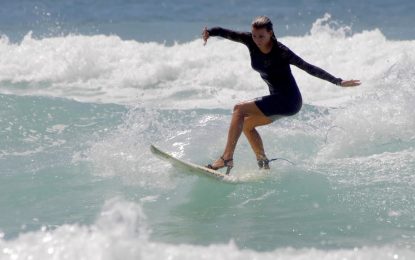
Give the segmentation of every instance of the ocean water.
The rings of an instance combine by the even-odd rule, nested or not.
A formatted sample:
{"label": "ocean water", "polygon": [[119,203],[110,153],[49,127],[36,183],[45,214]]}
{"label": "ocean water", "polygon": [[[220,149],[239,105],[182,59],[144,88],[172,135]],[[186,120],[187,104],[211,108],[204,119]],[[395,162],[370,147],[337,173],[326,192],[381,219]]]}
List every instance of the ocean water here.
{"label": "ocean water", "polygon": [[[310,0],[270,1],[217,0],[203,1],[135,1],[119,0],[108,2],[94,0],[74,1],[5,1],[0,4],[0,259],[415,259],[415,66],[414,2],[409,0],[337,1]],[[247,31],[252,18],[263,13],[273,20],[278,39],[309,62],[345,79],[360,79],[363,84],[357,88],[340,88],[292,68],[303,95],[304,105],[300,113],[259,129],[269,156],[286,158],[294,164],[281,160],[274,162],[268,175],[257,170],[255,158],[245,138],[241,137],[236,150],[233,175],[243,183],[231,184],[190,175],[154,157],[148,147],[153,144],[181,158],[202,164],[209,163],[222,153],[234,103],[267,94],[267,86],[250,67],[248,52],[243,45],[212,37],[204,47],[200,35],[203,26],[218,26]],[[259,180],[251,180],[246,176],[260,176]]]}

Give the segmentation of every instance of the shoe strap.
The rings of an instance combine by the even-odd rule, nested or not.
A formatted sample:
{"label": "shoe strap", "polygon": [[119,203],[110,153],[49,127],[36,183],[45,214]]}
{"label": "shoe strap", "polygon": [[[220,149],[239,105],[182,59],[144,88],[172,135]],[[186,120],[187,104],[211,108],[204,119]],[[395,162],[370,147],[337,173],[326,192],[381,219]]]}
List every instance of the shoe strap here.
{"label": "shoe strap", "polygon": [[224,164],[224,166],[229,166],[227,164],[232,161],[233,161],[233,158],[227,159],[227,160],[223,158],[225,157],[221,156],[220,159],[223,160]]}

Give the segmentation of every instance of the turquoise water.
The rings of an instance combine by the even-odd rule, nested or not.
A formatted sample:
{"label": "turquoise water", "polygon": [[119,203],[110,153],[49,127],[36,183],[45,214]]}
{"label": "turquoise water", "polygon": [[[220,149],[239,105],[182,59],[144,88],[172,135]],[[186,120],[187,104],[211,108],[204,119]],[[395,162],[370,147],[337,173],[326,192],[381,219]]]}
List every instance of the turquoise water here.
{"label": "turquoise water", "polygon": [[[51,5],[47,2],[6,2],[0,29],[0,244],[0,259],[324,259],[413,259],[415,242],[415,200],[414,177],[415,161],[414,78],[415,44],[407,23],[414,15],[401,7],[413,4],[405,1],[389,10],[402,16],[388,19],[382,8],[391,4],[387,1],[372,3],[373,9],[367,9],[370,2],[349,4],[323,1],[283,3],[284,13],[275,7],[273,20],[280,24],[281,41],[305,59],[340,77],[360,79],[363,83],[359,88],[343,89],[312,77],[297,69],[293,71],[302,92],[305,103],[300,113],[259,129],[270,157],[284,157],[295,164],[280,160],[272,163],[269,175],[257,170],[255,158],[245,138],[241,137],[236,150],[233,176],[246,182],[238,184],[224,183],[188,174],[153,156],[148,148],[152,143],[181,158],[201,164],[210,162],[219,156],[224,146],[233,104],[266,94],[267,89],[259,77],[249,66],[249,56],[244,46],[219,39],[210,39],[206,47],[198,38],[200,26],[206,22],[241,29],[254,16],[249,3],[236,1],[224,2],[237,15],[226,19],[221,6],[198,1],[195,5],[180,1],[164,3],[160,9],[152,2],[115,1],[107,5],[98,5],[93,1]],[[144,39],[132,33],[146,28]],[[21,20],[20,9],[32,14]],[[359,11],[339,15],[344,8]],[[178,33],[166,24],[177,26]],[[260,176],[257,180],[246,178]]]}

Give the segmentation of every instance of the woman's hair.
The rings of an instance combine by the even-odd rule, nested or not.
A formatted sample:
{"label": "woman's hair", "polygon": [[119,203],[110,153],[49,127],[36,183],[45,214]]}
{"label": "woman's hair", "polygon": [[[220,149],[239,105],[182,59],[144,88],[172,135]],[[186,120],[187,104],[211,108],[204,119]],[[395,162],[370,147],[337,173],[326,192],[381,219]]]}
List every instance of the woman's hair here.
{"label": "woman's hair", "polygon": [[264,16],[259,16],[253,19],[252,24],[251,24],[253,28],[258,29],[260,29],[265,28],[269,33],[269,31],[273,31],[273,35],[272,37],[275,41],[276,39],[276,37],[274,32],[273,27],[272,21],[268,17]]}

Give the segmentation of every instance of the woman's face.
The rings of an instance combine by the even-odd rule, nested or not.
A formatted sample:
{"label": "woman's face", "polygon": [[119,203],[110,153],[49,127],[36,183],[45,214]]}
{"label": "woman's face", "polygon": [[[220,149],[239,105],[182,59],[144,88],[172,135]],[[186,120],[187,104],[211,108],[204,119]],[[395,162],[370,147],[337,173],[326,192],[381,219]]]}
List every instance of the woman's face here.
{"label": "woman's face", "polygon": [[259,29],[252,27],[252,36],[253,40],[255,43],[259,48],[267,46],[270,42],[273,34],[273,31],[268,31],[266,30],[268,29],[264,28]]}

